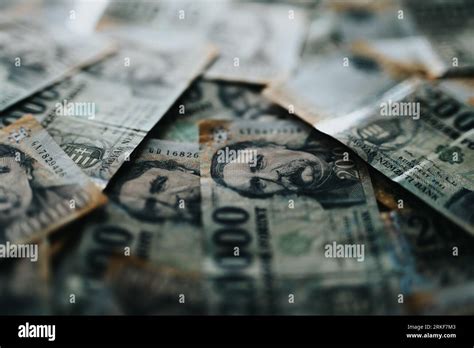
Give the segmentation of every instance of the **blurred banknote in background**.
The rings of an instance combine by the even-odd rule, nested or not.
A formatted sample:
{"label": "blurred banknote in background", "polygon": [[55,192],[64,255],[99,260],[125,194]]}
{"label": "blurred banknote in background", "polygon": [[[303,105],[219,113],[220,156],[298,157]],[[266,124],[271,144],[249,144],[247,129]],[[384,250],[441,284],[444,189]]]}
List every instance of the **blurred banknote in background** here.
{"label": "blurred banknote in background", "polygon": [[153,47],[123,40],[119,52],[73,76],[63,80],[19,103],[1,113],[0,118],[4,125],[12,122],[26,112],[34,114],[55,140],[83,171],[104,188],[117,169],[127,160],[135,148],[189,84],[210,61],[215,54],[213,48],[199,43],[193,47],[172,45],[163,42]]}
{"label": "blurred banknote in background", "polygon": [[0,92],[0,111],[7,107],[58,80],[74,69],[97,60],[114,49],[109,43],[96,37],[79,37],[66,31],[53,31],[40,21],[35,21],[32,17],[14,19],[0,14],[0,79],[1,83]]}
{"label": "blurred banknote in background", "polygon": [[474,29],[472,1],[358,0],[311,1],[215,0],[64,0],[1,1],[0,7],[0,314],[161,315],[243,314],[326,315],[474,314],[474,214]]}
{"label": "blurred banknote in background", "polygon": [[282,5],[271,5],[259,3],[242,3],[230,1],[174,1],[129,3],[120,1],[113,2],[107,10],[102,21],[103,26],[123,24],[138,26],[149,25],[155,30],[161,32],[186,32],[193,31],[205,37],[216,44],[220,51],[220,56],[216,61],[205,73],[206,78],[259,83],[265,83],[278,77],[286,77],[297,64],[299,52],[303,43],[305,31],[306,15],[301,9]]}

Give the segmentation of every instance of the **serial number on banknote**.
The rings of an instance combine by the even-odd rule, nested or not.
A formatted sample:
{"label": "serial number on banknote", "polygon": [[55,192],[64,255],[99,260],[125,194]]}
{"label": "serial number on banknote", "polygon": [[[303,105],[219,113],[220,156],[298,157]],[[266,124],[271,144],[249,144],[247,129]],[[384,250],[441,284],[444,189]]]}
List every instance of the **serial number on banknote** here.
{"label": "serial number on banknote", "polygon": [[149,148],[149,153],[156,154],[160,154],[168,156],[180,157],[193,158],[199,158],[199,152],[179,151],[172,151],[168,149],[165,150],[165,151],[160,148]]}
{"label": "serial number on banknote", "polygon": [[46,164],[53,169],[54,173],[60,176],[60,177],[64,177],[66,173],[65,172],[62,168],[60,168],[56,161],[48,152],[44,147],[39,141],[33,141],[32,144],[33,147],[43,160],[45,160],[45,164]]}
{"label": "serial number on banknote", "polygon": [[287,128],[279,128],[281,129],[275,128],[245,128],[240,130],[239,133],[243,135],[261,135],[282,134],[295,134],[299,133],[303,131],[300,127],[291,127]]}

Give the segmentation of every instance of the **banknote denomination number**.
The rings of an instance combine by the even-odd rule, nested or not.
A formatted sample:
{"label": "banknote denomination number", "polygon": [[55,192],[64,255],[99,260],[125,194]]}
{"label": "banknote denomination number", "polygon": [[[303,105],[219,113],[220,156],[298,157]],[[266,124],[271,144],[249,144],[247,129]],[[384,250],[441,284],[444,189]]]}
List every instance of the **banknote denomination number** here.
{"label": "banknote denomination number", "polygon": [[[224,272],[220,275],[213,278],[214,289],[221,295],[219,303],[219,313],[224,314],[238,312],[248,314],[255,313],[256,309],[255,287],[254,280],[243,272],[252,262],[252,255],[245,249],[250,243],[252,239],[251,235],[244,229],[239,226],[249,221],[249,213],[243,209],[238,207],[231,207],[227,206],[216,209],[212,216],[214,222],[221,226],[214,233],[211,240],[218,250],[213,256],[216,263]],[[238,257],[234,253],[236,247],[240,248]]]}
{"label": "banknote denomination number", "polygon": [[39,92],[28,99],[9,109],[2,115],[1,123],[5,126],[7,126],[13,123],[24,115],[29,114],[37,115],[42,114],[46,112],[48,107],[45,102],[59,100],[60,96],[58,89],[58,85],[54,85],[44,90]]}
{"label": "banknote denomination number", "polygon": [[359,180],[355,169],[355,162],[348,158],[347,149],[341,148],[336,148],[332,151],[336,158],[337,158],[334,163],[336,167],[336,176],[340,179],[352,179]]}
{"label": "banknote denomination number", "polygon": [[90,272],[92,276],[100,277],[106,269],[107,263],[107,259],[113,255],[118,250],[130,244],[130,243],[133,238],[132,234],[128,231],[122,228],[115,226],[106,226],[100,225],[93,231],[93,239],[98,245],[98,247],[90,251],[87,258]]}
{"label": "banknote denomination number", "polygon": [[426,93],[428,100],[421,98],[418,101],[425,106],[429,106],[436,116],[442,119],[447,119],[456,116],[453,124],[455,128],[462,132],[466,132],[474,127],[474,112],[471,110],[465,110],[457,100],[445,95],[440,91],[429,88],[427,88]]}
{"label": "banknote denomination number", "polygon": [[[218,224],[223,226],[215,231],[212,238],[215,245],[218,246],[218,251],[215,256],[216,261],[222,268],[240,268],[248,266],[251,262],[251,255],[244,249],[251,241],[251,237],[247,230],[237,226],[249,221],[249,214],[244,210],[237,207],[222,207],[215,210],[213,214],[213,220]],[[235,247],[239,247],[239,257],[235,257],[233,252]]]}

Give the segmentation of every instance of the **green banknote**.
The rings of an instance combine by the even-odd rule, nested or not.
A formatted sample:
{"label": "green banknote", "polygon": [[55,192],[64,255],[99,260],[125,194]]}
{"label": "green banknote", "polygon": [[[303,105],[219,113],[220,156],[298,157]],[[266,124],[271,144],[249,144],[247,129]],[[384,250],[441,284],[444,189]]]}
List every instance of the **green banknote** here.
{"label": "green banknote", "polygon": [[356,111],[338,119],[328,120],[314,124],[318,129],[333,136],[353,149],[372,166],[416,195],[437,210],[468,231],[474,234],[474,180],[472,166],[474,159],[474,140],[472,99],[474,92],[472,81],[462,81],[448,80],[437,83],[431,83],[416,79],[408,80],[394,88],[370,107]]}
{"label": "green banknote", "polygon": [[[268,89],[267,94],[282,105],[293,105],[297,115],[321,131],[334,137],[354,150],[365,160],[375,168],[416,195],[436,209],[470,232],[474,234],[474,205],[473,194],[474,186],[472,164],[474,160],[473,145],[473,100],[474,92],[473,81],[469,79],[429,82],[414,78],[407,80],[390,89],[382,89],[374,100],[361,99],[359,103],[352,103],[354,109],[341,112],[334,108],[327,114],[327,107],[320,103],[321,95],[308,95],[307,89],[324,88],[319,83],[307,80],[298,84],[288,83],[281,90]],[[345,84],[344,76],[351,77],[352,73],[348,71],[333,83],[340,86]],[[304,98],[299,97],[300,92]]]}
{"label": "green banknote", "polygon": [[129,162],[107,190],[110,201],[102,210],[91,216],[86,223],[78,227],[83,232],[81,240],[66,256],[58,271],[55,292],[55,308],[61,313],[90,314],[193,314],[203,310],[200,276],[201,268],[201,238],[199,162],[197,145],[151,139],[144,143],[134,160]]}
{"label": "green banknote", "polygon": [[201,192],[205,247],[204,266],[210,313],[231,314],[279,313],[288,314],[336,314],[385,313],[397,311],[396,298],[392,293],[398,286],[394,281],[394,272],[368,173],[364,163],[346,148],[323,134],[297,123],[281,121],[275,122],[237,122],[210,120],[200,122]]}

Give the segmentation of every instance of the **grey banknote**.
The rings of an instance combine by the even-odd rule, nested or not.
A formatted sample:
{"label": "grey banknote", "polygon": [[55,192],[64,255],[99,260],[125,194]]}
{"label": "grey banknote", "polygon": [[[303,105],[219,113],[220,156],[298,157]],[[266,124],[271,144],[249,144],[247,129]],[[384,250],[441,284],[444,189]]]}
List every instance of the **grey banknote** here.
{"label": "grey banknote", "polygon": [[190,28],[199,29],[205,26],[208,22],[212,20],[229,7],[231,0],[213,1],[174,0],[154,1],[139,0],[134,2],[118,1],[111,1],[108,5],[98,25],[100,29],[124,25],[139,26],[145,24],[160,31],[188,31]]}
{"label": "grey banknote", "polygon": [[[30,1],[22,0],[17,0],[19,1],[13,0],[5,0],[0,3],[0,8],[5,11],[11,12],[15,11],[18,12],[18,8],[28,7],[29,8],[27,5]],[[37,3],[38,1],[34,0],[36,1],[31,1]]]}
{"label": "grey banknote", "polygon": [[177,141],[198,143],[198,121],[205,119],[252,120],[263,121],[270,121],[290,116],[286,110],[277,105],[270,102],[260,94],[262,87],[256,85],[199,79],[174,104],[156,127],[152,131],[152,137]]}
{"label": "grey banknote", "polygon": [[305,44],[302,59],[311,59],[317,56],[328,53],[332,50],[346,46],[358,40],[370,40],[384,38],[395,38],[413,35],[414,29],[407,21],[403,21],[398,18],[398,12],[400,9],[400,4],[396,1],[380,1],[376,2],[360,1],[340,1],[336,2],[322,2],[312,13],[312,18]]}
{"label": "grey banknote", "polygon": [[147,26],[161,32],[183,32],[197,34],[216,44],[221,55],[205,73],[206,78],[230,80],[257,83],[264,83],[287,76],[296,65],[303,42],[306,28],[306,17],[304,11],[297,6],[277,5],[223,1],[216,2],[210,1],[171,1],[127,3],[121,2],[111,2],[101,21],[101,27],[123,24]]}
{"label": "grey banknote", "polygon": [[[460,72],[470,73],[474,73],[474,5],[471,1],[465,0],[448,1],[444,0],[431,4],[420,2],[404,1],[404,6],[408,10],[410,19],[413,21],[415,28],[420,34],[426,37],[437,58],[441,63],[442,69],[438,71],[438,75],[445,73],[452,73],[456,74]],[[430,62],[426,60],[425,65],[428,71]]]}
{"label": "grey banknote", "polygon": [[21,243],[37,240],[48,233],[102,205],[106,202],[106,198],[92,181],[77,167],[33,117],[28,115],[0,131],[0,242]]}
{"label": "grey banknote", "polygon": [[7,17],[0,14],[0,79],[1,83],[0,90],[0,111],[20,100],[57,81],[75,68],[91,63],[103,57],[114,50],[115,46],[104,39],[93,36],[76,36],[66,30],[53,30],[31,16],[26,17]]}
{"label": "grey banknote", "polygon": [[89,67],[80,73],[39,92],[33,96],[1,113],[0,118],[3,125],[9,124],[26,112],[34,114],[55,140],[83,171],[93,179],[101,188],[105,187],[110,179],[122,164],[127,161],[132,152],[180,95],[215,55],[215,51],[212,47],[199,43],[187,46],[160,41],[153,46],[122,40],[120,50],[117,54]]}
{"label": "grey banknote", "polygon": [[73,0],[42,0],[34,7],[34,12],[39,15],[53,25],[64,26],[75,33],[82,34],[88,34],[94,32],[95,27],[107,4],[107,1]]}
{"label": "grey banknote", "polygon": [[411,36],[409,37],[399,38],[379,39],[359,41],[352,45],[352,50],[363,56],[368,57],[388,66],[392,67],[405,72],[411,75],[422,75],[431,78],[435,78],[444,74],[447,70],[445,65],[433,49],[431,43],[423,36]]}
{"label": "grey banknote", "polygon": [[[289,6],[270,6],[262,4],[244,4],[235,3],[230,8],[221,13],[205,30],[211,41],[216,43],[220,50],[221,54],[219,58],[205,73],[206,78],[212,78],[260,83],[266,83],[270,81],[287,77],[296,66],[303,43],[306,26],[306,20],[304,12],[297,8]],[[265,12],[265,16],[260,15]]]}
{"label": "grey banknote", "polygon": [[[310,127],[290,122],[236,122],[209,120],[200,123],[202,209],[205,245],[204,267],[210,312],[224,314],[280,313],[291,314],[330,314],[385,313],[397,311],[396,299],[390,295],[397,285],[370,180],[365,165],[343,146],[319,132],[311,131]],[[348,251],[336,255],[336,249]]]}
{"label": "grey banknote", "polygon": [[[201,229],[200,206],[199,153],[197,145],[150,139],[141,147],[136,159],[130,162],[107,189],[110,202],[82,226],[83,235],[77,247],[67,254],[59,272],[55,297],[57,310],[62,313],[91,314],[191,314],[203,310],[203,297],[201,291]],[[70,294],[74,294],[75,305],[70,303]],[[185,305],[180,302],[180,294],[184,295]]]}
{"label": "grey banknote", "polygon": [[422,71],[431,77],[438,77],[446,75],[455,75],[472,74],[474,70],[474,22],[473,17],[474,7],[470,1],[459,0],[455,1],[438,1],[434,3],[407,1],[399,8],[403,13],[402,23],[412,27],[414,36],[390,40],[371,40],[371,38],[364,38],[365,43],[357,48],[362,52],[394,65],[398,65],[413,71]]}
{"label": "grey banknote", "polygon": [[372,166],[414,194],[465,229],[474,234],[473,195],[474,185],[472,165],[474,160],[473,145],[474,138],[473,121],[473,100],[474,90],[472,81],[449,80],[431,83],[416,79],[411,79],[400,84],[387,93],[370,107],[364,108],[335,119],[327,119],[320,122],[316,119],[305,118],[321,131],[333,136],[353,149]]}
{"label": "grey banknote", "polygon": [[291,113],[299,116],[306,120],[311,120],[311,124],[326,119],[335,119],[376,100],[385,92],[397,84],[397,79],[388,73],[376,60],[360,55],[338,50],[330,54],[317,57],[311,60],[305,60],[294,75],[284,82],[273,84],[262,92],[269,99],[287,109]]}
{"label": "grey banknote", "polygon": [[108,1],[72,0],[4,0],[0,6],[5,11],[6,15],[17,16],[28,16],[37,18],[48,25],[52,30],[64,30],[64,28],[76,34],[89,34],[93,32],[98,21]]}

